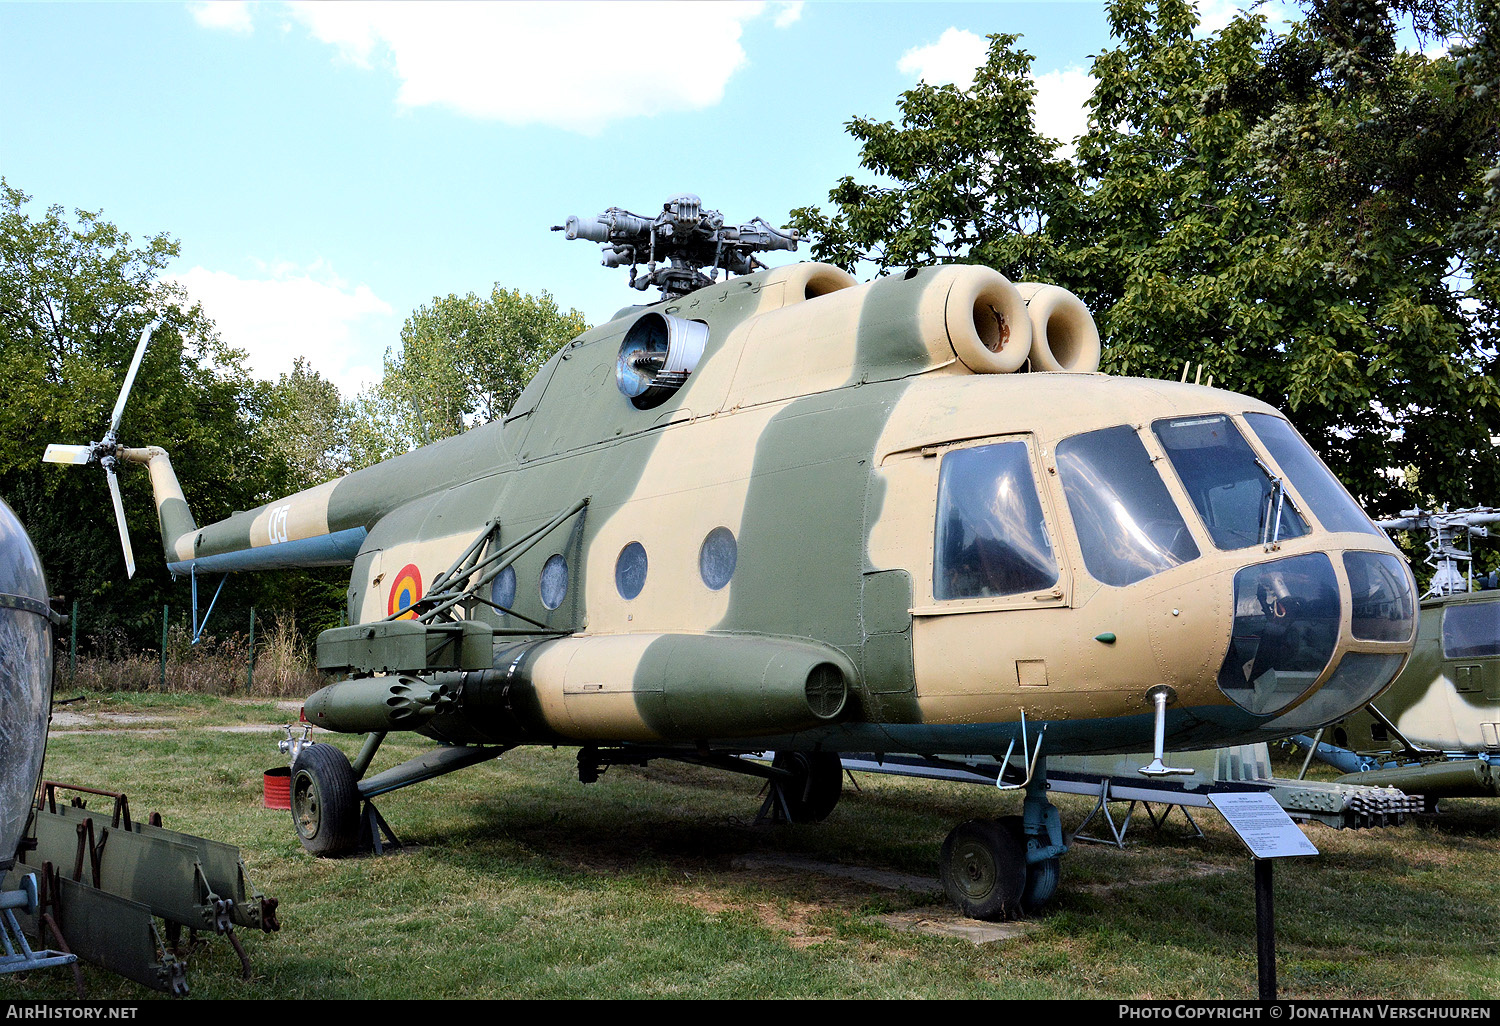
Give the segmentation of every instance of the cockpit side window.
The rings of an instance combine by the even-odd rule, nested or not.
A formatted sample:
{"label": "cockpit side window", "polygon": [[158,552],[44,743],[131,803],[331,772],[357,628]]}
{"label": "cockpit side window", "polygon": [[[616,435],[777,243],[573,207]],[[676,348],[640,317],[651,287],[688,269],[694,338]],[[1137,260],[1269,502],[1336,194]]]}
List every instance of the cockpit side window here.
{"label": "cockpit side window", "polygon": [[1324,528],[1330,531],[1354,531],[1384,536],[1291,424],[1281,418],[1267,414],[1248,413],[1245,419],[1262,443],[1286,474]]}
{"label": "cockpit side window", "polygon": [[1024,594],[1053,587],[1059,580],[1059,570],[1035,485],[1027,444],[1019,440],[950,451],[943,458],[939,481],[934,557],[934,597],[943,600]]}
{"label": "cockpit side window", "polygon": [[1158,421],[1152,427],[1216,546],[1226,551],[1308,534],[1308,528],[1276,474],[1257,455],[1227,415],[1209,415]]}
{"label": "cockpit side window", "polygon": [[1199,550],[1137,433],[1124,425],[1065,438],[1056,448],[1057,466],[1088,572],[1103,584],[1125,586],[1199,557]]}

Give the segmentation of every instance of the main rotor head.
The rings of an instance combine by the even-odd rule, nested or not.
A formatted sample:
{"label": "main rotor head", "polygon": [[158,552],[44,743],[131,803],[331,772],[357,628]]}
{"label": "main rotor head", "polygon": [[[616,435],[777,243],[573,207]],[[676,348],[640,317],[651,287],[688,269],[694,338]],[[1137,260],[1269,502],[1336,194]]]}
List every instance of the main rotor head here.
{"label": "main rotor head", "polygon": [[[795,229],[778,230],[759,218],[739,226],[726,226],[721,212],[704,209],[698,196],[685,193],[669,198],[656,218],[647,218],[613,206],[595,218],[568,217],[565,223],[550,230],[566,232],[567,240],[584,239],[602,244],[602,264],[611,267],[630,266],[630,287],[643,291],[652,286],[661,287],[663,299],[676,298],[714,283],[719,272],[729,275],[746,274],[766,266],[756,259],[756,253],[778,250],[795,252],[801,241]],[[639,264],[645,264],[645,274],[639,273]]]}

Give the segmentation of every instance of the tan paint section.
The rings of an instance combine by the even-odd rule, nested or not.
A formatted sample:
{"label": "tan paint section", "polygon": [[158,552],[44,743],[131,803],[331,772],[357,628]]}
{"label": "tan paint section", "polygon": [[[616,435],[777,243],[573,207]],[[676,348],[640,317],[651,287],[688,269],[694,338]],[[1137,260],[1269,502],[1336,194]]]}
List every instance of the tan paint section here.
{"label": "tan paint section", "polygon": [[250,528],[250,540],[252,548],[325,535],[329,534],[328,515],[329,498],[340,480],[336,479],[268,504],[255,516]]}
{"label": "tan paint section", "polygon": [[409,563],[416,565],[421,574],[424,595],[435,576],[447,570],[468,545],[473,542],[476,532],[464,532],[403,544],[378,551],[369,564],[369,577],[359,613],[359,622],[377,621],[387,617],[390,592],[401,569]]}
{"label": "tan paint section", "polygon": [[645,652],[660,635],[652,634],[583,639],[565,638],[544,647],[530,667],[530,676],[539,706],[549,727],[566,736],[578,739],[603,738],[639,742],[661,740],[660,736],[649,729],[636,711],[634,673]]}
{"label": "tan paint section", "polygon": [[836,389],[847,383],[855,363],[860,312],[870,286],[866,285],[841,291],[763,315],[750,322],[739,365],[724,407],[735,408]]}
{"label": "tan paint section", "polygon": [[[175,499],[186,503],[185,495],[171,465],[169,455],[162,447],[151,446],[142,448],[123,448],[118,452],[121,459],[130,462],[146,464],[153,491],[153,499],[160,524],[162,505]],[[190,559],[193,555],[193,542],[196,531],[189,531],[170,541],[172,554],[179,560]]]}
{"label": "tan paint section", "polygon": [[925,604],[932,593],[932,551],[939,459],[912,452],[888,460],[873,471],[883,481],[883,500],[879,518],[869,527],[868,552],[870,560],[876,570],[905,569],[912,575],[913,599]]}
{"label": "tan paint section", "polygon": [[1445,675],[1439,675],[1420,697],[1395,718],[1395,726],[1415,744],[1439,747],[1475,746],[1483,737],[1478,724],[1487,714],[1471,706],[1461,723],[1459,714],[1467,704],[1458,695],[1452,681]]}
{"label": "tan paint section", "polygon": [[[875,451],[886,489],[879,519],[871,526],[869,554],[876,569],[905,568],[912,574],[914,594],[913,650],[922,720],[931,723],[959,723],[992,718],[1093,717],[1149,713],[1145,690],[1160,682],[1171,685],[1185,705],[1233,705],[1215,683],[1232,625],[1233,574],[1246,565],[1314,551],[1328,551],[1348,609],[1348,587],[1338,549],[1380,549],[1379,541],[1368,535],[1314,533],[1267,553],[1258,548],[1224,552],[1216,549],[1194,516],[1187,518],[1200,552],[1198,560],[1124,588],[1103,586],[1087,576],[1052,460],[1056,442],[1072,434],[1122,424],[1140,426],[1157,418],[1204,413],[1274,412],[1268,406],[1235,394],[1156,380],[1121,389],[1125,381],[1096,375],[1034,374],[1003,376],[928,376],[914,381],[890,416]],[[1066,608],[1035,608],[1035,595],[941,603],[932,599],[932,545],[940,456],[953,445],[1002,438],[1034,430],[1043,505],[1065,576],[1074,567],[1079,583]],[[1344,623],[1339,650],[1396,651],[1404,646],[1355,642]],[[1181,509],[1193,508],[1171,473],[1162,475]],[[1117,636],[1113,645],[1093,640],[1106,631]],[[1150,453],[1161,455],[1152,438],[1144,438]],[[1045,685],[1026,685],[1039,680],[1044,666]]]}
{"label": "tan paint section", "polygon": [[[703,539],[717,527],[728,527],[739,539],[759,437],[783,404],[775,404],[665,429],[630,499],[606,517],[588,549],[585,594],[589,634],[650,631],[693,632],[708,630],[726,615],[735,581],[715,592],[701,578],[698,560]],[[647,552],[648,572],[642,593],[633,600],[622,599],[615,585],[615,564],[621,550],[631,541],[639,541]]]}

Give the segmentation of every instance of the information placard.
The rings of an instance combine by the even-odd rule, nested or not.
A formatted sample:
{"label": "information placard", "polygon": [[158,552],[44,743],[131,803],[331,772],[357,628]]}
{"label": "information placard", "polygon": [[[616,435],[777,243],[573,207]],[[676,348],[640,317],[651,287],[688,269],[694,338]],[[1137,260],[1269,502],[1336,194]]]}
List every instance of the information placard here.
{"label": "information placard", "polygon": [[1254,856],[1260,859],[1318,855],[1318,850],[1270,794],[1263,792],[1210,794],[1209,799]]}

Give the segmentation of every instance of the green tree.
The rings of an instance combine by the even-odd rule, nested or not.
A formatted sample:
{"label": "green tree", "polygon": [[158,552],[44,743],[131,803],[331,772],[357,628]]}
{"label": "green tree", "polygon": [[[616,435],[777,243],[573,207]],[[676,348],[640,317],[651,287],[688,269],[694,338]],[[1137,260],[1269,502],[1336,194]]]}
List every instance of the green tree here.
{"label": "green tree", "polygon": [[[1108,7],[1114,45],[1094,58],[1089,127],[1066,162],[1031,127],[1030,55],[1015,49],[1015,37],[996,35],[971,88],[919,86],[900,97],[900,124],[854,119],[848,129],[862,142],[861,164],[885,182],[862,186],[846,176],[830,193],[833,211],[794,210],[792,223],[814,238],[814,254],[847,267],[870,260],[878,270],[957,259],[989,264],[1015,280],[1054,280],[1090,303],[1106,342],[1105,369],[1163,378],[1199,364],[1221,384],[1284,408],[1369,507],[1387,513],[1414,503],[1493,501],[1500,470],[1488,436],[1500,427],[1500,392],[1493,374],[1495,292],[1487,283],[1494,252],[1481,245],[1485,175],[1496,162],[1493,94],[1465,84],[1459,58],[1404,54],[1393,45],[1394,22],[1382,4],[1351,33],[1346,15],[1367,0],[1317,2],[1317,17],[1274,39],[1258,16],[1242,16],[1218,33],[1200,36],[1194,8],[1181,0],[1117,0]],[[1474,53],[1488,53],[1487,27],[1428,0],[1427,9],[1471,30]]]}
{"label": "green tree", "polygon": [[[162,317],[140,369],[119,430],[122,444],[166,446],[199,522],[213,521],[281,494],[286,464],[266,454],[257,426],[266,416],[267,389],[249,381],[241,353],[225,344],[199,306],[163,275],[179,244],[164,233],[138,244],[99,212],[75,211],[71,220],[59,205],[33,217],[27,195],[0,179],[0,392],[0,491],[21,517],[39,550],[53,594],[82,602],[84,634],[144,648],[159,645],[163,605],[185,612],[188,589],[166,570],[148,475],[132,465],[123,467],[119,480],[138,566],[134,579],[127,581],[111,502],[99,469],[42,464],[41,456],[48,442],[79,443],[102,438],[141,331],[152,320]],[[219,604],[215,619],[239,629],[252,603],[262,610],[287,605],[276,593],[285,583],[269,576],[238,579]]]}
{"label": "green tree", "polygon": [[534,296],[495,286],[489,297],[448,295],[416,309],[402,327],[400,352],[387,352],[382,383],[353,402],[350,442],[352,464],[361,467],[504,416],[530,378],[562,346],[589,328],[577,309],[562,313],[549,293]]}
{"label": "green tree", "polygon": [[336,385],[319,374],[305,357],[297,356],[291,373],[283,373],[277,382],[266,387],[264,419],[259,424],[260,445],[283,463],[287,493],[308,488],[337,477],[350,468],[351,405],[344,401]]}

